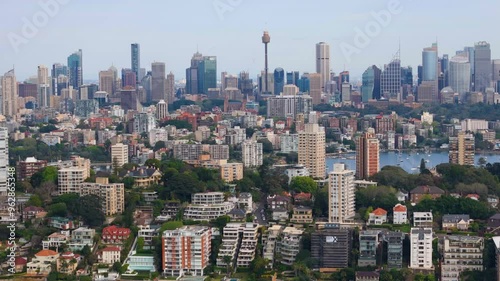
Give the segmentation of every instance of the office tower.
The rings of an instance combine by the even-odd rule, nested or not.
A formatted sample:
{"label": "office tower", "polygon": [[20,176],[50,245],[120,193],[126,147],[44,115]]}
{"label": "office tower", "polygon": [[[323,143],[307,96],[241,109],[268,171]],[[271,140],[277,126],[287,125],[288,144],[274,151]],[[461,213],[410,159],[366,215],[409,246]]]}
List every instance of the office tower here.
{"label": "office tower", "polygon": [[49,83],[48,68],[43,65],[39,65],[37,71],[37,92],[38,90],[37,101],[38,107],[40,107],[45,108],[50,106],[50,98]]}
{"label": "office tower", "polygon": [[36,99],[38,95],[38,91],[37,89],[38,85],[36,84],[25,83],[27,82],[23,83],[19,83],[18,86],[18,93],[19,97],[32,97]]}
{"label": "office tower", "polygon": [[8,129],[5,127],[0,127],[0,195],[6,196],[8,192],[8,176],[9,156],[8,139],[9,141]]}
{"label": "office tower", "polygon": [[354,218],[355,214],[355,194],[356,190],[354,185],[355,171],[347,170],[344,164],[334,164],[333,171],[329,173],[328,182],[329,180],[329,214],[328,221],[331,223],[345,223]]}
{"label": "office tower", "polygon": [[189,94],[196,94],[200,93],[199,89],[198,74],[198,67],[200,63],[203,59],[203,55],[201,53],[197,52],[193,55],[193,56],[191,60],[191,65],[190,67],[186,69],[186,93]]}
{"label": "office tower", "polygon": [[1,78],[1,103],[2,115],[9,118],[13,118],[16,116],[18,107],[17,105],[18,95],[18,88],[14,68],[6,73]]}
{"label": "office tower", "polygon": [[324,269],[341,268],[348,268],[351,255],[352,245],[352,234],[350,229],[340,229],[336,224],[326,224],[324,229],[318,230],[311,234],[311,256],[313,260],[315,260],[314,268]]}
{"label": "office tower", "polygon": [[380,99],[380,82],[381,70],[377,66],[373,65],[368,67],[362,75],[362,85],[361,90],[362,98],[362,102],[366,103],[372,99]]}
{"label": "office tower", "polygon": [[347,82],[343,82],[341,88],[341,101],[346,103],[350,103],[351,101],[351,84]]}
{"label": "office tower", "polygon": [[341,91],[341,87],[342,83],[346,82],[350,82],[350,75],[349,71],[341,71],[343,72],[339,73],[337,80],[338,91]]}
{"label": "office tower", "polygon": [[51,72],[51,87],[52,95],[59,95],[58,89],[58,85],[57,80],[59,76],[59,75],[68,76],[68,70],[67,66],[58,63],[54,63],[56,64],[53,64]]}
{"label": "office tower", "polygon": [[299,114],[308,114],[312,109],[312,98],[308,95],[280,95],[267,98],[267,117],[270,118],[277,117],[284,118],[291,117],[295,118]]}
{"label": "office tower", "polygon": [[198,92],[204,94],[208,94],[208,88],[217,88],[217,61],[215,56],[204,56],[202,60],[199,62],[198,69]]}
{"label": "office tower", "polygon": [[305,130],[299,132],[299,144],[298,163],[305,166],[309,171],[311,176],[314,178],[324,179],[326,171],[325,162],[325,132],[324,127],[321,127],[317,124],[305,124]]}
{"label": "office tower", "polygon": [[118,167],[122,167],[124,164],[128,163],[128,145],[126,145],[122,143],[118,143],[116,144],[111,146],[111,162],[115,165],[115,163]]}
{"label": "office tower", "polygon": [[401,70],[401,76],[402,94],[402,98],[404,99],[408,98],[406,97],[412,93],[413,93],[413,71],[411,66],[407,66],[409,67],[402,67]]}
{"label": "office tower", "polygon": [[[261,71],[261,73],[258,77],[258,88],[259,92],[265,94],[263,93],[270,95],[274,95],[274,77],[273,73],[268,73],[267,75],[267,79],[265,79],[265,71]],[[268,86],[268,90],[266,93],[265,89],[265,85],[267,84]]]}
{"label": "office tower", "polygon": [[451,164],[468,165],[474,165],[475,147],[475,140],[474,135],[470,134],[466,134],[463,132],[459,132],[458,136],[450,137],[449,140],[449,161]]}
{"label": "office tower", "polygon": [[165,100],[165,63],[161,62],[153,62],[152,65],[152,87],[151,91],[152,99],[153,102],[157,102],[161,100]]}
{"label": "office tower", "polygon": [[107,93],[111,96],[114,92],[113,90],[114,84],[114,75],[113,71],[109,70],[104,70],[106,71],[100,71],[99,74],[99,90]]}
{"label": "office tower", "polygon": [[168,104],[172,104],[174,102],[175,98],[175,78],[173,73],[171,72],[167,75],[166,86],[166,94],[167,102]]}
{"label": "office tower", "polygon": [[486,42],[482,41],[475,44],[474,51],[474,91],[480,92],[484,92],[486,88],[490,87],[492,75],[491,60],[491,53],[490,44]]}
{"label": "office tower", "polygon": [[373,175],[379,171],[379,142],[375,135],[370,133],[365,133],[362,135],[357,137],[355,141],[356,141],[356,178],[366,180]]}
{"label": "office tower", "polygon": [[470,88],[471,82],[470,80],[471,76],[471,67],[467,57],[463,56],[455,56],[450,59],[449,65],[449,69],[448,73],[449,81],[449,85],[455,92],[459,94],[461,101],[464,101],[466,93],[470,92]]}
{"label": "office tower", "polygon": [[467,271],[483,271],[483,260],[484,238],[475,236],[449,235],[439,239],[440,248],[443,259],[441,270],[441,281],[453,281],[461,279],[462,272]]}
{"label": "office tower", "polygon": [[469,61],[471,65],[471,87],[469,88],[473,89],[473,86],[475,74],[475,48],[473,47],[464,47],[464,50],[462,51],[457,52],[457,55],[461,55],[465,54],[469,59]]}
{"label": "office tower", "polygon": [[138,43],[135,43],[131,44],[131,69],[135,74],[136,80],[138,84],[140,82],[142,78],[140,75],[140,46]]}
{"label": "office tower", "polygon": [[211,245],[212,235],[210,227],[200,226],[184,226],[174,230],[167,230],[162,233],[162,262],[161,260],[163,274],[167,276],[180,276],[184,274],[195,276],[203,276],[203,271],[209,264],[209,260],[211,253]]}
{"label": "office tower", "polygon": [[148,71],[141,81],[141,85],[145,92],[146,100],[146,102],[150,103],[152,100],[152,72],[150,71]]}
{"label": "office tower", "polygon": [[72,85],[74,89],[78,89],[83,83],[83,68],[82,51],[80,48],[79,50],[73,53],[69,56],[68,57],[68,64],[69,84],[71,87]]}
{"label": "office tower", "polygon": [[320,74],[320,77],[321,89],[324,93],[325,85],[328,83],[330,74],[330,46],[324,42],[320,42],[316,44],[316,72]]}
{"label": "office tower", "polygon": [[401,92],[401,65],[399,57],[399,52],[395,57],[389,64],[385,65],[380,77],[380,93],[383,98],[390,100],[395,100],[401,102],[402,97]]}
{"label": "office tower", "polygon": [[496,92],[500,92],[499,90],[500,88],[500,59],[494,59],[496,60],[492,60],[492,83],[494,88]]}
{"label": "office tower", "polygon": [[283,88],[285,84],[285,73],[283,69],[279,67],[274,70],[274,94],[277,95],[281,94],[283,92]]}
{"label": "office tower", "polygon": [[309,75],[310,74],[306,73],[301,76],[301,77],[297,82],[297,87],[299,87],[299,91],[305,93],[310,91],[310,84]]}
{"label": "office tower", "polygon": [[224,72],[221,72],[221,91],[225,90],[227,86],[225,84],[226,80],[226,76],[228,75],[226,71],[222,71]]}
{"label": "office tower", "polygon": [[312,98],[313,105],[316,105],[321,103],[322,102],[321,97],[322,90],[321,89],[321,75],[318,73],[310,73],[309,75],[308,73],[309,85],[309,94]]}
{"label": "office tower", "polygon": [[238,88],[242,93],[245,96],[243,97],[248,97],[253,95],[253,88],[254,88],[253,84],[253,80],[249,78],[249,73],[247,72],[240,72],[239,78],[238,81]]}
{"label": "office tower", "polygon": [[289,85],[297,85],[299,78],[300,78],[299,73],[298,71],[293,71],[291,72],[286,72],[286,84]]}
{"label": "office tower", "polygon": [[122,69],[121,74],[122,88],[129,87],[136,88],[137,79],[136,74],[132,69],[127,69]]}
{"label": "office tower", "polygon": [[421,82],[422,84],[423,72],[423,68],[420,64],[417,69],[417,76],[418,80],[417,81],[417,85],[420,86]]}
{"label": "office tower", "polygon": [[242,160],[245,167],[257,167],[262,165],[263,161],[263,144],[261,143],[256,142],[256,141],[249,140],[242,143]]}
{"label": "office tower", "polygon": [[433,249],[432,247],[433,233],[432,228],[411,228],[410,237],[410,263],[409,267],[415,269],[433,269],[432,257],[432,253]]}
{"label": "office tower", "polygon": [[130,87],[126,87],[126,88],[120,90],[120,105],[124,111],[131,110],[137,110],[140,108],[140,104],[138,99],[136,90],[135,89]]}
{"label": "office tower", "polygon": [[[262,38],[262,43],[264,43],[265,47],[265,64],[264,77],[268,78],[268,43],[270,43],[270,36],[268,32],[266,31],[264,31]],[[269,91],[268,82],[267,78],[264,83],[265,83],[264,88],[264,93],[266,93],[266,95]]]}
{"label": "office tower", "polygon": [[444,79],[445,83],[444,82],[444,87],[448,87],[449,85],[449,80],[448,76],[449,70],[449,55],[447,54],[443,54],[443,56],[441,59],[441,64],[440,62],[441,69],[441,73],[445,74],[444,75]]}
{"label": "office tower", "polygon": [[419,89],[417,97],[419,102],[424,102],[431,103],[438,102],[439,83],[438,82],[439,73],[438,58],[438,48],[437,43],[433,43],[431,47],[424,48],[422,55],[422,81],[421,88],[423,85],[424,89]]}

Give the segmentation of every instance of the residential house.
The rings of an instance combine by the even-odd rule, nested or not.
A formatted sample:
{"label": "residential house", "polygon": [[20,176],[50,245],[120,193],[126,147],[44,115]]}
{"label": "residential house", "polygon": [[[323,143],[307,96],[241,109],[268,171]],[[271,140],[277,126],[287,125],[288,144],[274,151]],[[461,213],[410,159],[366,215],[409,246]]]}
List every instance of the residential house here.
{"label": "residential house", "polygon": [[395,207],[393,207],[393,224],[404,224],[408,223],[407,214],[407,207],[403,205],[397,203]]}
{"label": "residential house", "polygon": [[60,248],[65,244],[68,242],[69,236],[69,231],[64,231],[60,232],[55,232],[49,235],[47,239],[48,240],[43,240],[42,243],[43,249],[54,248]]}
{"label": "residential house", "polygon": [[387,222],[387,211],[381,208],[377,208],[369,214],[369,218],[367,224],[370,225],[379,225],[383,224]]}
{"label": "residential house", "polygon": [[355,275],[356,281],[379,281],[380,275],[378,272],[372,271],[359,271],[355,273]]}
{"label": "residential house", "polygon": [[60,273],[72,275],[76,269],[81,259],[81,255],[75,254],[71,252],[66,252],[61,254],[59,258],[57,260],[57,271]]}
{"label": "residential house", "polygon": [[476,201],[479,201],[480,197],[478,194],[470,194],[466,195],[466,198],[469,198]]}
{"label": "residential house", "polygon": [[250,193],[242,192],[244,193],[240,193],[238,197],[238,208],[245,210],[246,213],[251,213],[253,210],[253,201],[252,196]]}
{"label": "residential house", "polygon": [[130,171],[125,175],[128,177],[132,177],[134,180],[134,187],[137,188],[146,188],[154,184],[158,184],[161,180],[162,175],[160,171],[158,169],[149,167],[142,166],[134,169],[135,170]]}
{"label": "residential house", "polygon": [[27,263],[28,263],[27,258],[23,257],[16,257],[15,260],[15,272],[23,272],[25,267],[26,267]]}
{"label": "residential house", "polygon": [[99,263],[104,264],[111,265],[115,263],[120,261],[121,249],[120,247],[114,246],[110,246],[98,251],[97,255]]}
{"label": "residential house", "polygon": [[245,210],[238,208],[234,208],[227,214],[231,219],[231,221],[238,221],[242,222],[246,220],[246,214]]}
{"label": "residential house", "polygon": [[487,222],[487,231],[496,235],[500,235],[500,213],[497,213],[489,218]]}
{"label": "residential house", "polygon": [[115,225],[110,225],[112,226],[105,227],[102,231],[102,235],[101,239],[104,244],[121,244],[128,239],[131,233],[131,231],[129,228],[125,228],[119,227]]}
{"label": "residential house", "polygon": [[313,223],[312,208],[303,206],[298,206],[293,208],[292,218],[291,216],[290,222],[295,223],[304,224],[308,224]]}
{"label": "residential house", "polygon": [[465,231],[468,229],[471,221],[470,216],[465,214],[457,215],[459,214],[448,214],[442,216],[442,229],[445,230],[453,230],[455,229]]}
{"label": "residential house", "polygon": [[441,189],[435,186],[418,186],[410,191],[410,201],[413,203],[418,203],[424,198],[428,198],[435,199],[440,197],[445,194],[444,190]]}
{"label": "residential house", "polygon": [[297,204],[305,202],[310,202],[312,199],[312,195],[311,193],[307,193],[302,192],[298,193],[293,196],[294,200],[294,204]]}
{"label": "residential house", "polygon": [[142,225],[137,227],[139,228],[137,236],[139,238],[143,238],[144,240],[144,245],[143,249],[147,250],[149,249],[153,249],[154,247],[153,242],[153,238],[158,237],[160,226],[158,225]]}
{"label": "residential house", "polygon": [[271,195],[267,197],[267,201],[268,207],[272,210],[277,209],[275,208],[281,207],[286,209],[289,210],[291,206],[291,198],[287,196],[277,195]]}
{"label": "residential house", "polygon": [[272,210],[272,220],[274,221],[278,221],[285,220],[285,221],[289,219],[289,215],[288,210],[282,207],[279,207]]}
{"label": "residential house", "polygon": [[38,275],[47,276],[51,272],[53,263],[54,265],[59,257],[59,253],[51,250],[42,250],[36,253],[34,258],[27,264],[27,275]]}
{"label": "residential house", "polygon": [[75,229],[78,227],[78,223],[77,223],[73,220],[67,218],[59,217],[50,217],[48,220],[48,226],[51,227],[62,230],[68,230]]}
{"label": "residential house", "polygon": [[78,251],[82,250],[85,245],[92,247],[94,242],[95,230],[90,228],[85,227],[81,227],[72,231],[70,240],[68,244],[70,250],[73,251]]}
{"label": "residential house", "polygon": [[25,207],[22,212],[22,217],[24,221],[27,220],[29,220],[35,218],[44,218],[47,213],[43,208],[34,206],[27,206],[29,207]]}
{"label": "residential house", "polygon": [[400,189],[396,194],[397,200],[400,202],[404,202],[408,200],[408,193],[404,192],[403,193]]}

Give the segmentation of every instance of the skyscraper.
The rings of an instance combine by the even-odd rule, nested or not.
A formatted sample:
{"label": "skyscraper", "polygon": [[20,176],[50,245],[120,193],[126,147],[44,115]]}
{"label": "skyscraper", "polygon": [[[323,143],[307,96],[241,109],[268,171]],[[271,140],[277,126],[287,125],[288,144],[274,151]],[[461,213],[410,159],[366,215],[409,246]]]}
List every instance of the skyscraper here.
{"label": "skyscraper", "polygon": [[171,105],[174,101],[175,99],[175,78],[173,73],[171,72],[167,75],[166,86],[167,103]]}
{"label": "skyscraper", "polygon": [[300,78],[299,73],[299,71],[294,71],[290,72],[286,72],[286,84],[289,85],[295,85],[297,86],[299,78]]}
{"label": "skyscraper", "polygon": [[320,42],[316,44],[316,72],[320,74],[320,76],[321,90],[324,91],[326,84],[329,80],[330,74],[330,47],[327,43],[323,42]]}
{"label": "skyscraper", "polygon": [[499,92],[500,86],[500,59],[494,59],[496,60],[492,60],[492,83],[494,87],[496,92]]}
{"label": "skyscraper", "polygon": [[313,105],[316,105],[321,103],[321,92],[322,94],[321,85],[321,74],[317,73],[310,73],[309,75],[308,73],[309,83],[309,93],[312,98]]}
{"label": "skyscraper", "polygon": [[285,73],[283,69],[279,67],[274,70],[274,94],[277,95],[281,94],[283,92],[283,88],[285,84]]}
{"label": "skyscraper", "polygon": [[204,56],[200,62],[198,66],[198,88],[199,92],[204,94],[208,94],[208,88],[217,88],[217,61],[215,56]]}
{"label": "skyscraper", "polygon": [[135,73],[132,69],[124,68],[122,71],[121,75],[122,77],[122,88],[129,86],[130,87],[137,88],[136,83],[137,85],[137,80],[136,71]]}
{"label": "skyscraper", "polygon": [[482,41],[475,44],[474,51],[474,91],[479,91],[484,92],[486,88],[490,87],[492,75],[491,60],[491,53],[490,44],[486,42]]}
{"label": "skyscraper", "polygon": [[470,63],[467,57],[463,56],[455,56],[451,58],[449,65],[448,78],[449,76],[449,85],[455,92],[459,94],[460,101],[464,101],[466,93],[470,92],[470,86],[471,70]]}
{"label": "skyscraper", "polygon": [[8,178],[9,153],[8,144],[9,137],[8,133],[8,129],[5,127],[0,127],[0,195],[3,196],[7,196]]}
{"label": "skyscraper", "polygon": [[166,99],[165,90],[165,63],[161,62],[153,62],[152,65],[152,88],[151,93],[153,102],[159,102],[160,100],[164,100]]}
{"label": "skyscraper", "polygon": [[77,89],[83,84],[83,68],[82,51],[80,48],[79,50],[73,53],[69,56],[68,57],[68,63],[69,81],[69,85],[74,87],[72,88]]}
{"label": "skyscraper", "polygon": [[401,102],[402,97],[401,92],[401,65],[399,57],[399,52],[395,57],[389,64],[385,65],[380,77],[380,94],[386,99],[395,100]]}
{"label": "skyscraper", "polygon": [[51,79],[52,79],[51,83],[51,87],[52,95],[58,95],[58,86],[57,79],[59,76],[60,75],[68,76],[68,70],[67,66],[63,65],[59,63],[54,63],[56,64],[53,64],[51,72]]}
{"label": "skyscraper", "polygon": [[365,133],[362,135],[357,137],[355,141],[356,145],[356,179],[367,179],[379,171],[379,142],[375,135],[371,133]]}
{"label": "skyscraper", "polygon": [[38,92],[37,99],[38,106],[43,108],[51,106],[50,105],[50,100],[49,83],[48,68],[43,65],[39,65],[41,66],[38,66],[37,77],[38,78],[37,89]]}
{"label": "skyscraper", "polygon": [[438,48],[437,43],[433,43],[431,47],[424,48],[422,54],[422,86],[425,88],[421,90],[419,89],[417,97],[419,102],[430,102],[428,103],[438,102],[438,94],[439,90],[438,79],[440,71],[438,61]]}
{"label": "skyscraper", "polygon": [[298,163],[305,166],[309,171],[310,175],[314,178],[324,179],[326,174],[325,161],[325,132],[324,127],[321,127],[317,124],[305,124],[305,130],[299,132],[299,144]]}
{"label": "skyscraper", "polygon": [[461,131],[457,136],[449,138],[449,161],[451,164],[468,165],[474,165],[475,147],[475,140],[474,135],[470,134],[466,134]]}
{"label": "skyscraper", "polygon": [[186,69],[186,93],[189,94],[196,94],[200,93],[198,78],[199,80],[198,73],[198,68],[200,63],[203,59],[203,55],[201,53],[197,52],[192,56],[191,62],[191,66],[190,67]]}
{"label": "skyscraper", "polygon": [[135,43],[131,44],[131,68],[135,75],[137,83],[139,83],[141,78],[140,75],[140,46],[138,43]]}
{"label": "skyscraper", "polygon": [[362,79],[362,86],[361,90],[362,96],[362,102],[367,103],[371,99],[380,99],[380,84],[381,70],[377,66],[373,65],[363,72]]}
{"label": "skyscraper", "polygon": [[11,118],[16,116],[18,107],[17,106],[18,93],[17,92],[18,88],[15,73],[13,69],[4,74],[4,75],[1,79],[1,94],[2,92],[1,103],[2,113],[5,117],[9,117]]}
{"label": "skyscraper", "polygon": [[354,218],[355,214],[355,194],[356,190],[354,185],[355,171],[347,170],[344,164],[334,164],[333,170],[329,175],[329,211],[328,222],[333,223],[344,223]]}
{"label": "skyscraper", "polygon": [[99,89],[100,91],[104,91],[110,95],[114,93],[113,89],[114,85],[114,75],[113,71],[109,70],[104,70],[106,71],[100,71],[99,74]]}

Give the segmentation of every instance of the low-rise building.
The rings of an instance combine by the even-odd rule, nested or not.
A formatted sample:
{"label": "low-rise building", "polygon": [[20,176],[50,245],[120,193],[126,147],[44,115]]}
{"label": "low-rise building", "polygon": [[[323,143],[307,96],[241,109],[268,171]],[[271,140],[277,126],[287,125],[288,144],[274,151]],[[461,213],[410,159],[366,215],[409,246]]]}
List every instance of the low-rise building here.
{"label": "low-rise building", "polygon": [[196,193],[192,194],[191,199],[191,203],[197,205],[205,205],[220,204],[224,203],[225,199],[224,194],[223,192],[205,192],[201,193]]}
{"label": "low-rise building", "polygon": [[379,246],[380,241],[379,240],[379,230],[367,230],[365,231],[360,231],[359,236],[359,253],[358,266],[362,267],[369,266],[377,266],[377,253]]}
{"label": "low-rise building", "polygon": [[442,215],[442,229],[445,230],[455,230],[453,229],[459,230],[466,231],[469,227],[471,220],[469,215],[463,214],[459,215],[453,214]]}
{"label": "low-rise building", "polygon": [[272,220],[275,221],[285,221],[289,219],[289,213],[287,209],[283,208],[279,207],[281,208],[276,208],[272,210]]}
{"label": "low-rise building", "polygon": [[373,271],[357,271],[355,274],[356,281],[379,281],[380,275],[380,273]]}
{"label": "low-rise building", "polygon": [[430,212],[414,212],[413,215],[413,226],[416,227],[432,228],[433,224],[433,214]]}
{"label": "low-rise building", "polygon": [[80,255],[70,252],[63,252],[57,260],[57,263],[56,267],[58,272],[60,273],[72,275],[75,271],[78,265],[82,258]]}
{"label": "low-rise building", "polygon": [[83,249],[83,247],[87,245],[92,248],[94,242],[95,230],[90,228],[84,227],[80,227],[80,228],[73,230],[71,234],[70,240],[68,244],[70,250],[73,251],[79,251]]}
{"label": "low-rise building", "polygon": [[249,267],[251,263],[255,257],[258,240],[258,231],[259,225],[254,223],[245,223],[242,230],[242,237],[237,259],[237,267]]}
{"label": "low-rise building", "polygon": [[129,228],[125,228],[119,227],[115,225],[111,225],[104,228],[103,228],[102,232],[101,241],[105,244],[123,244],[129,237],[131,233],[131,231]]}
{"label": "low-rise building", "polygon": [[272,210],[274,210],[276,208],[281,207],[288,210],[291,206],[291,198],[287,196],[277,195],[270,195],[267,197],[267,201],[268,207]]}
{"label": "low-rise building", "polygon": [[295,261],[295,259],[300,249],[301,244],[300,243],[303,232],[303,230],[298,229],[294,227],[286,227],[283,231],[281,235],[281,239],[279,243],[279,251],[281,258],[281,263],[285,265],[291,266]]}
{"label": "low-rise building", "polygon": [[68,242],[69,238],[68,232],[64,232],[58,233],[60,232],[55,232],[51,234],[50,234],[47,239],[42,241],[42,243],[43,249],[54,248],[62,248],[62,246]]}
{"label": "low-rise building", "polygon": [[26,264],[27,270],[27,275],[37,275],[46,276],[50,273],[52,269],[52,265],[55,264],[60,255],[60,254],[54,251],[50,250],[42,250],[36,253],[34,258]]}
{"label": "low-rise building", "polygon": [[75,221],[68,218],[58,217],[50,217],[48,221],[48,226],[51,227],[62,230],[68,230],[75,229],[79,226],[78,225]]}
{"label": "low-rise building", "polygon": [[120,261],[121,253],[121,248],[116,246],[110,246],[105,248],[98,251],[97,254],[98,262],[102,264],[112,265],[113,264]]}
{"label": "low-rise building", "polygon": [[159,184],[161,180],[162,175],[160,171],[159,170],[155,168],[142,166],[130,171],[125,175],[128,177],[132,177],[134,180],[134,187],[137,188],[146,188],[151,186],[152,185]]}
{"label": "low-rise building", "polygon": [[251,193],[245,192],[243,192],[239,194],[238,199],[238,208],[245,210],[246,213],[251,213],[253,210],[253,202]]}
{"label": "low-rise building", "polygon": [[233,261],[235,260],[237,253],[237,248],[239,240],[239,236],[241,225],[241,223],[228,223],[223,229],[222,243],[219,249],[217,260],[217,266],[222,267],[227,266],[225,257],[229,257],[231,262],[231,266],[234,266]]}
{"label": "low-rise building", "polygon": [[210,221],[222,216],[226,215],[234,208],[234,204],[227,202],[223,202],[222,204],[202,205],[197,205],[191,204],[186,207],[184,211],[183,217],[187,220],[202,221]]}
{"label": "low-rise building", "polygon": [[293,211],[292,216],[290,220],[292,223],[304,224],[308,224],[313,223],[312,208],[303,206],[297,206],[293,208]]}
{"label": "low-rise building", "polygon": [[403,205],[397,203],[395,207],[393,207],[393,224],[404,224],[408,223],[407,214],[407,207]]}
{"label": "low-rise building", "polygon": [[40,218],[45,217],[45,216],[47,213],[43,208],[34,206],[27,206],[29,207],[25,207],[22,211],[22,214],[23,220],[29,220],[35,218]]}
{"label": "low-rise building", "polygon": [[129,258],[128,264],[128,268],[129,270],[140,271],[152,272],[156,271],[156,269],[154,261],[154,256],[150,255],[132,254]]}
{"label": "low-rise building", "polygon": [[449,236],[445,236],[440,239],[440,251],[442,256],[441,271],[441,281],[458,281],[462,272],[467,271],[475,271],[473,270],[482,271],[483,269],[483,258],[484,240],[482,237],[468,236],[460,236],[453,235]]}
{"label": "low-rise building", "polygon": [[427,198],[435,199],[440,197],[445,194],[444,190],[441,189],[435,186],[418,186],[410,191],[410,199],[412,203],[419,203],[424,197]]}
{"label": "low-rise building", "polygon": [[368,225],[379,225],[383,224],[387,222],[387,211],[381,208],[377,208],[369,214],[369,218],[367,224]]}
{"label": "low-rise building", "polygon": [[272,268],[275,260],[275,252],[279,252],[278,241],[281,237],[280,236],[284,228],[283,226],[276,224],[269,227],[266,232],[262,235],[263,251],[263,258],[269,261],[268,267]]}
{"label": "low-rise building", "polygon": [[400,232],[387,232],[383,234],[383,238],[387,255],[387,264],[388,268],[402,268],[403,264],[403,242],[406,235]]}

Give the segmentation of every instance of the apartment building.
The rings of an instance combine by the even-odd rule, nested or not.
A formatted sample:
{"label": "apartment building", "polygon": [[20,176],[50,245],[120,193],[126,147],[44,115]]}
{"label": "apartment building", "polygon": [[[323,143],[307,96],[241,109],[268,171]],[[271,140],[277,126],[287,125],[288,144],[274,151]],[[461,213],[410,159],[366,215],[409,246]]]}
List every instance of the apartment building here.
{"label": "apartment building", "polygon": [[304,224],[308,224],[313,223],[312,208],[303,206],[297,206],[293,208],[293,211],[292,216],[290,220],[292,223]]}
{"label": "apartment building", "polygon": [[203,271],[208,265],[211,252],[211,237],[212,235],[210,227],[198,226],[184,226],[174,230],[167,230],[162,233],[162,269],[164,274],[168,276],[180,276],[184,275],[203,276]]}
{"label": "apartment building", "polygon": [[79,227],[71,232],[70,240],[68,245],[70,250],[73,251],[81,251],[85,245],[92,247],[94,242],[93,240],[95,235],[95,230],[87,227]]}
{"label": "apartment building", "polygon": [[249,267],[251,263],[255,257],[258,240],[258,231],[259,225],[255,223],[245,223],[242,229],[242,238],[237,259],[237,267]]}
{"label": "apartment building", "polygon": [[358,266],[362,267],[369,266],[377,266],[377,253],[379,249],[380,240],[379,239],[379,231],[375,230],[367,230],[365,231],[360,231],[359,236],[359,253]]}
{"label": "apartment building", "polygon": [[305,130],[299,132],[298,157],[298,164],[303,165],[307,168],[311,176],[314,178],[324,179],[326,174],[325,159],[325,132],[324,127],[321,127],[317,124],[305,124]]}
{"label": "apartment building", "polygon": [[286,227],[281,234],[281,239],[279,242],[279,251],[281,258],[281,263],[285,265],[291,266],[295,261],[295,259],[299,251],[300,251],[301,243],[300,243],[303,232],[303,230],[292,227]]}
{"label": "apartment building", "polygon": [[432,228],[433,224],[433,216],[431,212],[414,212],[413,215],[413,226],[416,227],[423,227]]}
{"label": "apartment building", "polygon": [[441,270],[441,281],[460,281],[460,274],[465,271],[472,271],[474,270],[483,271],[483,258],[484,240],[482,237],[470,236],[463,236],[452,235],[441,238],[440,241],[439,246],[442,257]]}
{"label": "apartment building", "polygon": [[348,229],[341,229],[335,224],[327,224],[324,229],[312,233],[311,238],[311,257],[317,261],[314,267],[324,271],[328,271],[340,268],[344,268],[348,267],[352,248],[352,232]]}
{"label": "apartment building", "polygon": [[18,181],[21,181],[30,179],[32,175],[47,166],[47,161],[45,160],[39,160],[34,157],[27,157],[25,161],[18,161],[17,163],[17,167],[16,172]]}
{"label": "apartment building", "polygon": [[224,193],[222,192],[206,192],[202,193],[196,193],[192,194],[192,204],[200,205],[204,205],[221,204],[225,202]]}
{"label": "apartment building", "polygon": [[221,177],[224,181],[229,183],[234,181],[241,180],[243,177],[243,163],[229,163],[221,165],[220,170]]}
{"label": "apartment building", "polygon": [[227,214],[234,208],[234,204],[229,202],[224,202],[220,204],[206,205],[199,205],[191,204],[186,207],[184,211],[184,219],[188,220],[201,221],[210,221]]}
{"label": "apartment building", "polygon": [[432,228],[411,228],[410,235],[410,263],[409,267],[413,269],[426,269],[430,270],[433,269],[432,256],[432,248],[433,232]]}
{"label": "apartment building", "polygon": [[269,227],[266,232],[262,235],[263,251],[263,258],[269,261],[268,268],[272,268],[275,258],[275,253],[280,251],[278,244],[282,232],[285,227],[280,225],[276,224]]}
{"label": "apartment building", "polygon": [[63,168],[58,171],[58,194],[60,195],[70,193],[75,193],[80,194],[80,189],[81,185],[87,177],[87,172],[85,168],[73,167]]}
{"label": "apartment building", "polygon": [[95,183],[87,183],[85,182],[81,183],[80,192],[80,196],[90,195],[94,195],[98,196],[101,200],[102,210],[106,216],[110,216],[120,214],[124,211],[124,203],[125,199],[124,194],[124,183],[109,183],[107,178],[97,178]]}
{"label": "apartment building", "polygon": [[240,223],[229,223],[223,228],[222,235],[223,235],[222,239],[222,243],[220,247],[219,246],[219,251],[217,259],[217,266],[222,267],[227,266],[225,259],[226,256],[231,258],[231,266],[234,266],[234,262],[236,258],[237,254],[237,249],[238,243],[241,237],[239,236],[242,224]]}
{"label": "apartment building", "polygon": [[120,167],[121,167],[125,164],[128,163],[128,149],[129,151],[128,145],[126,145],[122,143],[118,143],[116,144],[111,146],[111,162],[114,163]]}
{"label": "apartment building", "polygon": [[242,157],[243,163],[245,167],[257,167],[262,165],[263,161],[263,144],[255,141],[250,140],[242,143]]}
{"label": "apartment building", "polygon": [[383,239],[387,255],[387,264],[388,268],[402,268],[403,264],[403,242],[406,235],[400,232],[388,232],[383,234]]}

